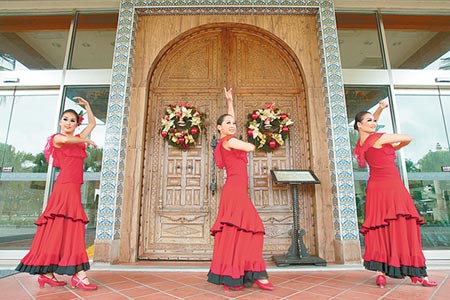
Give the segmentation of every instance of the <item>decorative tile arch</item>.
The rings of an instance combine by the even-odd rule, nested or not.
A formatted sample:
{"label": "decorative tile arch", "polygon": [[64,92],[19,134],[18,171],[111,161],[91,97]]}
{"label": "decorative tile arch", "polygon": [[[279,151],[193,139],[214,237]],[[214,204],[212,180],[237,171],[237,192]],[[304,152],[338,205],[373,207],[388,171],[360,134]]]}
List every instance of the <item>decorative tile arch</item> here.
{"label": "decorative tile arch", "polygon": [[140,15],[207,14],[288,14],[292,15],[307,14],[316,15],[323,81],[324,99],[327,117],[327,132],[329,143],[331,166],[335,239],[343,241],[357,240],[359,236],[358,231],[351,156],[346,108],[333,0],[313,1],[225,0],[181,1],[143,1],[121,0],[112,72],[112,80],[109,99],[106,126],[106,135],[101,176],[101,187],[97,221],[96,239],[100,241],[109,241],[119,239],[123,193],[125,151],[127,138],[128,114],[135,36],[137,20]]}

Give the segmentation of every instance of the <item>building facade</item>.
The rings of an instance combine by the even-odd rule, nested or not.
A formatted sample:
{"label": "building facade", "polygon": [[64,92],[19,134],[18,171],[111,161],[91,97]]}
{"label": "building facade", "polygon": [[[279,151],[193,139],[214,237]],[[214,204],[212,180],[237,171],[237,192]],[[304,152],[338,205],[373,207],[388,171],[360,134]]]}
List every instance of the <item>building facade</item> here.
{"label": "building facade", "polygon": [[[27,248],[34,232],[33,222],[44,206],[56,172],[43,161],[42,149],[47,137],[56,131],[60,112],[67,108],[81,109],[70,99],[79,94],[89,100],[98,120],[92,138],[101,147],[89,151],[83,188],[83,203],[89,217],[87,243],[94,261],[131,262],[142,260],[210,260],[213,241],[208,231],[214,219],[225,174],[215,168],[212,152],[217,138],[215,120],[225,109],[223,86],[232,86],[235,92],[239,136],[246,140],[248,115],[272,101],[294,121],[285,144],[273,151],[257,151],[249,157],[249,192],[266,226],[264,254],[267,259],[286,252],[290,245],[294,213],[302,230],[300,236],[309,252],[330,262],[355,263],[361,260],[359,227],[363,218],[367,170],[358,169],[350,153],[357,139],[353,129],[353,117],[359,110],[374,110],[379,100],[388,101],[390,109],[378,122],[381,131],[413,134],[414,142],[398,154],[398,165],[420,213],[428,223],[421,230],[427,257],[450,258],[450,172],[450,14],[449,1],[342,1],[123,1],[44,1],[0,2],[0,134],[1,144],[0,202],[2,234],[0,238],[0,251],[13,256]],[[206,115],[204,126],[194,146],[184,149],[174,147],[161,137],[161,119],[167,106],[188,103]],[[270,170],[312,170],[321,183],[299,185],[298,211],[292,211],[292,186],[274,183]]]}

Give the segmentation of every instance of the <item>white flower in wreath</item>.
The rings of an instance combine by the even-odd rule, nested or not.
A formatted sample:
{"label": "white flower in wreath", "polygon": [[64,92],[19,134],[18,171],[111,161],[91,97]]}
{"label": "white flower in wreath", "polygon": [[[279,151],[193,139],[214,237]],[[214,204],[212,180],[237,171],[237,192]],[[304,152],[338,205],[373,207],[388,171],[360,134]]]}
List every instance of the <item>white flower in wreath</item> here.
{"label": "white flower in wreath", "polygon": [[198,111],[193,107],[188,104],[183,104],[181,103],[177,105],[171,105],[165,110],[165,114],[161,121],[161,136],[165,139],[167,139],[170,145],[186,149],[190,146],[194,146],[198,138],[203,127],[203,121],[205,117],[205,114]]}
{"label": "white flower in wreath", "polygon": [[248,116],[247,131],[248,140],[252,143],[259,149],[270,151],[280,146],[284,145],[284,142],[288,135],[289,131],[288,127],[294,123],[288,116],[288,114],[279,112],[281,111],[275,108],[275,104],[273,103],[267,103],[263,109],[256,110]]}

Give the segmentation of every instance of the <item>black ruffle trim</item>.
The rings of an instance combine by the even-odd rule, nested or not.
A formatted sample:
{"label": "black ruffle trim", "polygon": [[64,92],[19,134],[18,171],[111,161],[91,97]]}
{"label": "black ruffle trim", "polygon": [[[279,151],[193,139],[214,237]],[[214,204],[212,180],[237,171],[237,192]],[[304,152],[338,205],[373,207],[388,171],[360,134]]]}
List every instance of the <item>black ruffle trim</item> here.
{"label": "black ruffle trim", "polygon": [[385,263],[374,261],[364,261],[364,267],[368,270],[374,271],[378,271],[383,273],[387,276],[394,278],[403,278],[407,276],[412,277],[426,277],[427,275],[426,266],[422,267],[404,266],[397,267],[391,266]]}
{"label": "black ruffle trim", "polygon": [[62,275],[73,275],[81,271],[86,271],[90,269],[90,263],[84,263],[79,265],[73,266],[59,266],[54,264],[47,266],[42,266],[26,265],[19,263],[15,270],[21,272],[25,272],[31,274],[37,274],[56,273]]}
{"label": "black ruffle trim", "polygon": [[210,271],[208,274],[208,282],[220,285],[233,286],[240,286],[251,287],[255,280],[264,279],[268,279],[268,275],[266,271],[259,272],[245,271],[243,276],[237,279],[235,279],[229,276],[224,276],[215,274]]}

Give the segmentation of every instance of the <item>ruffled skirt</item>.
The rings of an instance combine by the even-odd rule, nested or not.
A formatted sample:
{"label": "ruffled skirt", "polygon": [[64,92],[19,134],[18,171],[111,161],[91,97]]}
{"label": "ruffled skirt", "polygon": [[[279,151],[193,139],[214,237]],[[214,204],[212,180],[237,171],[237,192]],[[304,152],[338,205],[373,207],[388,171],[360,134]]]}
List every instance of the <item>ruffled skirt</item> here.
{"label": "ruffled skirt", "polygon": [[400,180],[393,180],[373,181],[369,180],[366,193],[366,209],[365,220],[362,226],[361,232],[364,236],[365,251],[363,257],[365,268],[370,270],[383,272],[388,276],[395,278],[402,278],[406,276],[413,276],[422,277],[427,276],[425,258],[423,254],[420,230],[420,225],[425,223],[420,217],[410,195]]}
{"label": "ruffled skirt", "polygon": [[60,274],[72,275],[82,270],[89,270],[90,267],[85,245],[85,226],[88,220],[81,204],[80,184],[76,183],[68,183],[62,184],[56,183],[45,210],[35,223],[37,226],[37,230],[28,254],[24,257],[16,268],[17,271],[33,274],[41,274],[53,272]]}
{"label": "ruffled skirt", "polygon": [[243,186],[241,182],[234,184],[228,180],[222,191],[218,215],[215,223],[211,229],[211,233],[214,237],[214,244],[213,255],[210,268],[208,275],[208,281],[212,283],[233,286],[251,285],[255,279],[256,280],[268,277],[266,270],[266,265],[262,255],[264,239],[264,226],[256,210],[248,196],[246,186]]}

